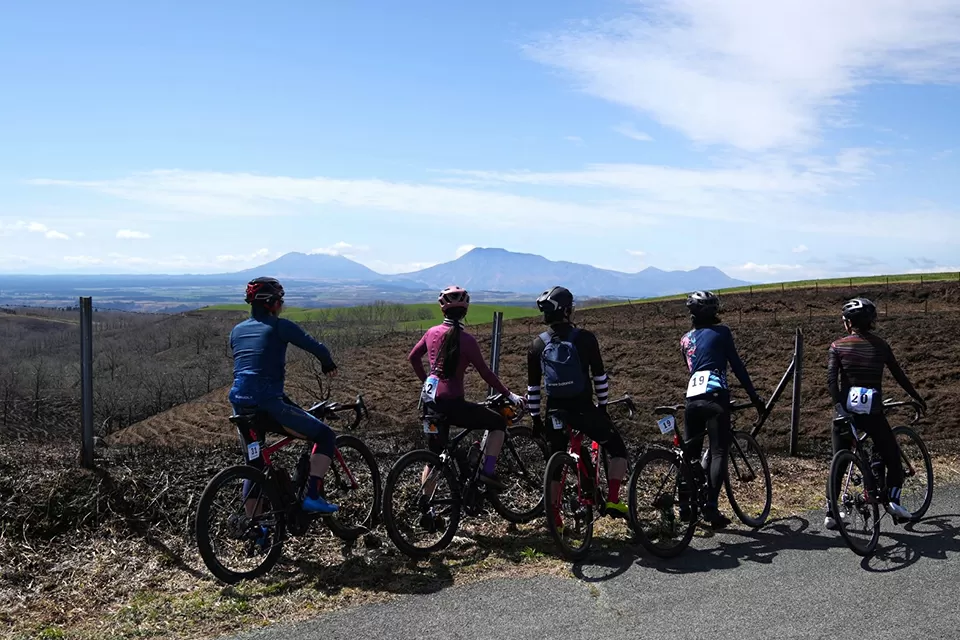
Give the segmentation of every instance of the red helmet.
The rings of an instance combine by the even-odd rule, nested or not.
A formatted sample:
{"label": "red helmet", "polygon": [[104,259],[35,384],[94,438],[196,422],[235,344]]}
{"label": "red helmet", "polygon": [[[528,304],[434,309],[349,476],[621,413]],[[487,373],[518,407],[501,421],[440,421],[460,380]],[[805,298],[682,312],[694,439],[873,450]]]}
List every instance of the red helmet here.
{"label": "red helmet", "polygon": [[245,298],[245,302],[249,304],[257,302],[269,307],[284,297],[284,290],[281,284],[275,278],[267,277],[259,277],[250,281],[247,285]]}
{"label": "red helmet", "polygon": [[452,285],[440,292],[438,299],[439,304],[444,312],[453,308],[468,308],[470,300],[468,292],[464,289],[456,285]]}

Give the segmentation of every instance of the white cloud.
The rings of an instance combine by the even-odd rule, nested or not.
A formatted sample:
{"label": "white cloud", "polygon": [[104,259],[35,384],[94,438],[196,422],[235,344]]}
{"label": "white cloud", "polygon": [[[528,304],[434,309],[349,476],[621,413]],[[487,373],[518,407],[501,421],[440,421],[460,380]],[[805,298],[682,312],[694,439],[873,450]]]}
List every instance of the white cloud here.
{"label": "white cloud", "polygon": [[646,252],[645,252],[641,250],[627,250],[627,253],[632,256],[637,257],[642,257],[646,255]]}
{"label": "white cloud", "polygon": [[701,143],[719,143],[750,151],[804,147],[816,142],[824,126],[843,119],[850,107],[843,102],[860,89],[878,82],[956,82],[960,65],[960,5],[954,0],[844,0],[779,0],[773,3],[750,0],[661,0],[603,22],[579,22],[569,31],[545,35],[523,48],[535,60],[569,73],[585,92],[641,112]]}
{"label": "white cloud", "polygon": [[802,244],[792,249],[793,254],[794,253],[803,253],[808,251],[809,250],[807,246]]}
{"label": "white cloud", "polygon": [[63,240],[68,240],[70,237],[66,234],[58,231],[52,230],[48,230],[44,234],[46,238],[50,239]]}
{"label": "white cloud", "polygon": [[357,253],[369,251],[369,246],[365,245],[353,245],[340,240],[332,246],[314,249],[307,252],[309,254],[319,254],[345,257],[349,259],[353,259]]}
{"label": "white cloud", "polygon": [[622,123],[614,128],[614,131],[634,140],[639,141],[652,141],[653,139],[650,135],[644,132],[637,130],[632,123]]}
{"label": "white cloud", "polygon": [[73,264],[80,265],[96,265],[103,264],[103,259],[92,256],[80,255],[78,256],[64,256],[63,261]]}
{"label": "white cloud", "polygon": [[123,229],[116,232],[116,237],[122,239],[146,239],[150,238],[150,235],[144,232],[133,230]]}
{"label": "white cloud", "polygon": [[9,225],[0,225],[0,231],[24,231],[43,234],[45,238],[55,240],[69,240],[69,235],[52,229],[46,225],[38,222],[30,222],[18,221]]}
{"label": "white cloud", "polygon": [[80,232],[76,232],[75,235],[77,238],[81,238],[85,237],[85,233],[82,231],[78,231]]}
{"label": "white cloud", "polygon": [[960,272],[960,266],[955,265],[949,266],[936,264],[932,266],[920,268],[916,268],[908,270],[907,273],[915,274],[924,273],[945,273]]}
{"label": "white cloud", "polygon": [[271,256],[271,252],[267,248],[263,248],[246,255],[217,255],[214,262],[221,263],[246,263],[258,260],[266,260]]}
{"label": "white cloud", "polygon": [[476,248],[474,245],[463,245],[458,247],[455,253],[455,258],[459,258]]}
{"label": "white cloud", "polygon": [[775,275],[785,273],[792,273],[800,271],[805,268],[801,265],[773,264],[760,264],[749,262],[740,266],[727,267],[725,270],[729,273],[752,274]]}

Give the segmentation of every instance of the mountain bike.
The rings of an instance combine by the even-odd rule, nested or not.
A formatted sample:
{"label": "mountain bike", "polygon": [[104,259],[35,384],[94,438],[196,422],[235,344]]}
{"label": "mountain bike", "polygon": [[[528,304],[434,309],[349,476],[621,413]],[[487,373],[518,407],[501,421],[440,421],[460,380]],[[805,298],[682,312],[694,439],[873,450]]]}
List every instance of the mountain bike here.
{"label": "mountain bike", "polygon": [[[563,410],[551,410],[546,417],[554,429],[566,429],[569,439],[568,450],[555,452],[549,459],[543,478],[543,490],[547,528],[565,558],[572,561],[582,560],[589,552],[593,536],[593,528],[595,520],[606,515],[606,500],[601,483],[601,465],[603,469],[603,479],[608,476],[609,458],[606,448],[571,427],[569,413]],[[608,403],[608,407],[621,404],[626,406],[630,417],[634,416],[637,408],[628,394],[619,399]],[[567,540],[568,535],[583,537],[578,546]],[[583,455],[584,440],[589,444],[591,454]],[[559,482],[559,491],[553,486]]]}
{"label": "mountain bike", "polygon": [[[878,543],[882,517],[879,506],[889,504],[884,462],[871,444],[865,444],[868,434],[857,429],[850,417],[839,417],[833,420],[836,427],[846,427],[851,431],[852,441],[850,448],[838,451],[832,459],[827,488],[828,507],[845,542],[858,556],[872,556]],[[930,455],[920,436],[911,427],[899,426],[891,429],[899,447],[904,480],[900,498],[901,505],[912,513],[909,522],[916,522],[925,514],[932,500],[934,478]],[[899,517],[891,516],[895,524],[903,523]]]}
{"label": "mountain bike", "polygon": [[[292,537],[306,535],[312,522],[321,519],[337,537],[349,542],[370,531],[376,524],[380,512],[381,490],[380,474],[374,454],[358,437],[345,434],[336,435],[335,454],[323,484],[322,495],[340,508],[334,515],[305,512],[301,507],[309,475],[310,457],[317,445],[288,435],[279,424],[266,413],[254,411],[232,415],[228,418],[236,427],[245,456],[245,463],[223,469],[211,479],[201,495],[196,514],[196,533],[200,556],[213,575],[227,583],[256,578],[268,572],[279,559],[284,542]],[[324,422],[338,419],[338,412],[353,411],[355,415],[347,430],[354,430],[368,414],[362,395],[357,395],[356,402],[347,404],[326,401],[315,404],[306,411]],[[297,462],[293,477],[270,457],[279,450],[297,442],[304,443],[304,449]],[[283,439],[265,447],[266,433],[283,435]]]}
{"label": "mountain bike", "polygon": [[[383,521],[389,537],[402,552],[413,558],[422,558],[448,547],[458,529],[462,515],[477,516],[483,513],[487,503],[502,517],[513,523],[528,522],[542,513],[543,505],[540,489],[548,452],[547,443],[529,428],[515,425],[524,417],[500,394],[493,394],[482,403],[504,416],[508,424],[502,449],[497,461],[496,473],[508,488],[499,494],[489,490],[479,478],[482,456],[488,433],[467,445],[467,435],[475,430],[465,429],[451,438],[439,455],[425,449],[413,450],[400,457],[390,470],[384,485]],[[421,417],[424,430],[427,435],[439,433],[447,417],[426,410]]]}
{"label": "mountain bike", "polygon": [[[684,448],[701,435],[681,442],[676,416],[685,405],[657,406],[654,413],[663,417],[656,422],[662,434],[673,433],[673,448],[653,445],[640,457],[630,477],[628,495],[631,523],[641,544],[651,553],[662,558],[675,557],[688,546],[708,497],[709,450],[706,446],[698,463],[692,463],[684,453]],[[766,456],[755,439],[748,433],[736,430],[731,426],[731,443],[724,483],[727,497],[738,519],[750,528],[762,527],[770,513],[772,501],[772,482]],[[730,402],[731,412],[753,408],[752,403]]]}

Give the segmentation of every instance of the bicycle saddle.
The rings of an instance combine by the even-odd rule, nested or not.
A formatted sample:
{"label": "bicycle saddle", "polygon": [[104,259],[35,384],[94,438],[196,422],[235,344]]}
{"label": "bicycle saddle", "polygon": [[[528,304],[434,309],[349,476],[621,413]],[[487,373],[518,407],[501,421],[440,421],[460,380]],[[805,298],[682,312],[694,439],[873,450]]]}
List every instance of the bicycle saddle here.
{"label": "bicycle saddle", "polygon": [[678,405],[673,405],[661,406],[655,407],[654,412],[657,415],[673,415],[677,413],[685,406],[679,403]]}

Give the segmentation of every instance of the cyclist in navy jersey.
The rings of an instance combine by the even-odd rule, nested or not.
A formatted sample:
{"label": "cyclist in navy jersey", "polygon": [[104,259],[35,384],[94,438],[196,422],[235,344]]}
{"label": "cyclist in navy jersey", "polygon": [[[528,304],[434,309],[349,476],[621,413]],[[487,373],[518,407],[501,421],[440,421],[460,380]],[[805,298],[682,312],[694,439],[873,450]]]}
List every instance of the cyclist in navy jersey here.
{"label": "cyclist in navy jersey", "polygon": [[[902,485],[904,479],[899,447],[883,412],[882,382],[884,367],[888,367],[897,382],[920,406],[922,412],[926,412],[927,406],[899,365],[889,345],[881,338],[872,333],[877,317],[876,306],[867,298],[855,298],[847,302],[842,309],[844,325],[848,335],[833,342],[829,348],[827,370],[828,390],[834,403],[837,417],[851,417],[855,427],[869,435],[886,468],[886,478],[889,492],[886,510],[895,516],[909,520],[911,514],[899,504]],[[834,426],[832,437],[834,453],[851,446],[851,435],[842,424]],[[824,523],[826,528],[835,529],[837,524],[828,509]]]}
{"label": "cyclist in navy jersey", "polygon": [[[765,404],[756,391],[737,351],[731,331],[719,318],[720,302],[718,296],[708,291],[697,291],[689,295],[686,305],[691,314],[692,329],[681,338],[682,354],[690,374],[686,395],[684,427],[684,440],[694,439],[684,450],[685,457],[692,462],[700,460],[705,432],[710,436],[710,461],[708,477],[708,501],[703,515],[713,528],[722,528],[732,522],[718,510],[719,495],[726,471],[731,436],[730,425],[730,394],[727,379],[727,366],[732,369],[760,414],[765,408]],[[681,507],[681,518],[689,518],[687,508]]]}
{"label": "cyclist in navy jersey", "polygon": [[296,323],[278,317],[283,305],[284,289],[276,278],[260,277],[248,282],[245,300],[251,307],[251,317],[237,324],[231,331],[230,342],[234,359],[234,382],[228,396],[235,413],[256,409],[267,413],[283,427],[283,435],[289,435],[316,443],[311,456],[307,493],[301,505],[306,512],[331,513],[338,511],[338,506],[327,501],[322,495],[322,480],[330,466],[335,448],[335,434],[328,425],[289,401],[284,392],[285,360],[287,344],[292,344],[309,352],[320,360],[322,372],[331,377],[336,375],[337,368],[328,349],[309,335]]}

